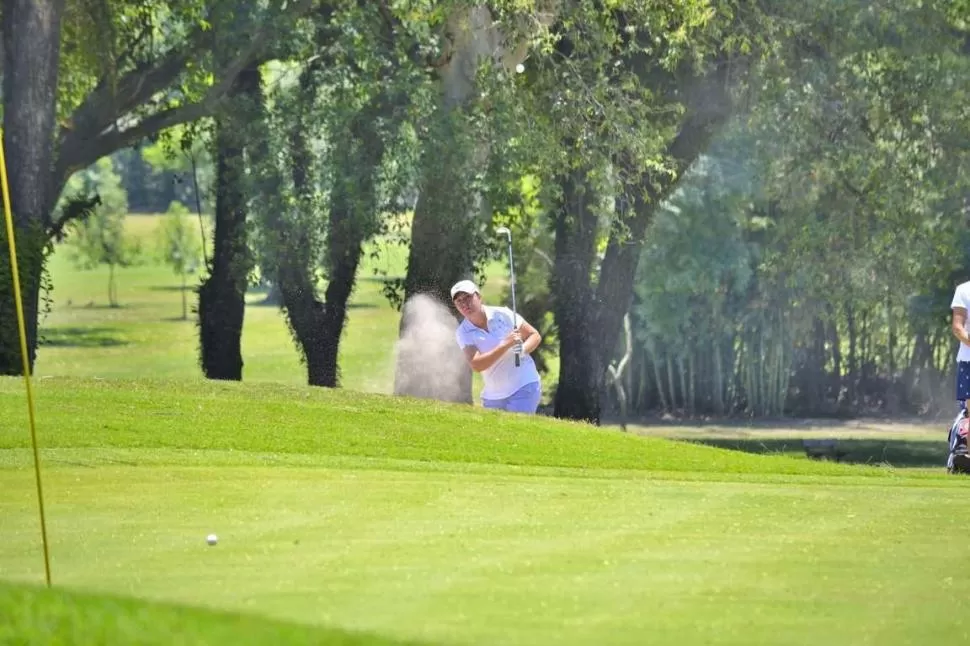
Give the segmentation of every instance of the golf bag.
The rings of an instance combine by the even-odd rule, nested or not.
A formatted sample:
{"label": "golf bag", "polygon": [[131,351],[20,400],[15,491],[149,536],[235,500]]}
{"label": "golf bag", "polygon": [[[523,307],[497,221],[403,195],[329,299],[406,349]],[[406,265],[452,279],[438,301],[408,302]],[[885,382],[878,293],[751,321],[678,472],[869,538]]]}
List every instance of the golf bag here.
{"label": "golf bag", "polygon": [[947,472],[953,474],[970,474],[970,452],[968,452],[968,431],[970,431],[970,418],[968,418],[968,411],[964,408],[960,412],[949,429],[948,442],[949,450],[947,462]]}

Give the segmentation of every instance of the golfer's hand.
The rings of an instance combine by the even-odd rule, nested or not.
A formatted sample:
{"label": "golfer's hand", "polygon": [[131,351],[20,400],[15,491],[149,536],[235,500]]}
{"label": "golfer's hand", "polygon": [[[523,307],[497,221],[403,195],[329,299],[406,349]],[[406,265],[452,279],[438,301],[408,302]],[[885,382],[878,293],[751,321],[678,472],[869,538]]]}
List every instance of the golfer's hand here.
{"label": "golfer's hand", "polygon": [[503,342],[503,346],[508,349],[521,346],[522,340],[520,332],[516,329],[515,329],[504,338]]}

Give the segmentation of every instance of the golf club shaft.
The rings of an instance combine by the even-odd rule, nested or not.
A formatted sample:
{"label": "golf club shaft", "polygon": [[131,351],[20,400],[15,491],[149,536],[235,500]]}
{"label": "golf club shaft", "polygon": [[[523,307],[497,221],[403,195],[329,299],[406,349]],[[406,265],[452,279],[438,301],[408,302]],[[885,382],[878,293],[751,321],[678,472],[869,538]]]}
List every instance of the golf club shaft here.
{"label": "golf club shaft", "polygon": [[[511,232],[508,235],[508,249],[510,273],[510,281],[513,316],[513,328],[518,330],[517,310],[516,306],[515,283],[515,278],[512,243],[511,238]],[[519,368],[521,360],[520,356],[521,350],[521,344],[517,344],[515,348],[514,357],[514,365]]]}

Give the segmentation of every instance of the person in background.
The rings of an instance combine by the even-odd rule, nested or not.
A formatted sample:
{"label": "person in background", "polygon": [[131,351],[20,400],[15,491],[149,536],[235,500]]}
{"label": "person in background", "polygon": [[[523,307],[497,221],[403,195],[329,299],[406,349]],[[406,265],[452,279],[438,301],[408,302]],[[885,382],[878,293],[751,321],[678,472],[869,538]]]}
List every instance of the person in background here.
{"label": "person in background", "polygon": [[950,428],[948,439],[949,447],[947,470],[951,473],[970,473],[970,454],[968,454],[968,430],[970,430],[970,419],[968,419],[967,402],[970,398],[970,335],[967,330],[967,318],[970,307],[970,282],[964,282],[956,287],[951,304],[951,329],[953,334],[961,342],[956,359],[957,364],[955,394],[959,409],[957,416]]}
{"label": "person in background", "polygon": [[[541,397],[541,379],[530,354],[540,345],[541,336],[534,327],[505,307],[494,307],[483,304],[478,287],[471,280],[461,280],[451,288],[452,302],[463,318],[456,331],[456,339],[473,371],[482,373],[484,387],[481,393],[482,405],[487,408],[530,414],[536,413]],[[515,366],[516,351],[520,356],[520,364]]]}

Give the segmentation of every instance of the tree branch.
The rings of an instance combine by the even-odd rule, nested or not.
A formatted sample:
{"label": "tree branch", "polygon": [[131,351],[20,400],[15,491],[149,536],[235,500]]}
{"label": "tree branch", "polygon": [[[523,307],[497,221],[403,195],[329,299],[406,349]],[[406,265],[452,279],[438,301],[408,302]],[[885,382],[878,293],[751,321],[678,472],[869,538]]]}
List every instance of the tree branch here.
{"label": "tree branch", "polygon": [[123,68],[129,64],[133,64],[138,65],[135,61],[135,52],[143,42],[151,36],[155,29],[156,25],[149,20],[142,28],[139,33],[135,35],[124,51],[119,54],[119,59],[116,68]]}
{"label": "tree branch", "polygon": [[[215,38],[211,31],[199,29],[190,37],[185,47],[171,52],[153,65],[144,64],[118,81],[114,93],[104,81],[73,114],[71,128],[62,132],[53,184],[58,190],[70,175],[118,149],[131,145],[164,129],[211,115],[244,67],[264,62],[274,26],[273,20],[258,22],[252,33],[240,36],[247,44],[232,61],[215,75],[219,80],[200,101],[159,111],[138,121],[134,126],[121,130],[118,123],[132,118],[131,113],[168,87],[180,76],[188,62],[204,50],[215,46]],[[291,6],[287,13],[293,21],[312,9],[315,0],[301,0]]]}
{"label": "tree branch", "polygon": [[628,222],[628,237],[623,235],[622,226],[613,226],[600,270],[595,300],[599,308],[594,315],[594,329],[598,330],[598,344],[596,352],[603,364],[596,369],[606,369],[620,331],[624,314],[629,310],[633,295],[632,287],[646,230],[657,208],[677,187],[685,171],[707,150],[712,139],[734,113],[735,107],[732,97],[733,84],[739,80],[732,76],[732,59],[724,55],[714,61],[711,69],[701,77],[688,77],[680,80],[680,85],[689,88],[683,94],[687,114],[677,134],[668,144],[666,156],[673,164],[674,172],[659,176],[647,174],[641,177],[642,189],[630,192],[632,215]]}
{"label": "tree branch", "polygon": [[447,63],[440,58],[436,61],[428,57],[422,57],[420,51],[420,43],[407,29],[401,20],[394,15],[388,4],[387,0],[378,0],[377,8],[383,22],[385,35],[390,42],[392,48],[401,45],[402,33],[409,41],[404,49],[410,61],[420,67],[438,68]]}
{"label": "tree branch", "polygon": [[113,83],[107,78],[101,80],[98,85],[73,112],[66,127],[62,127],[59,133],[60,147],[69,150],[82,146],[85,140],[96,137],[120,117],[130,112],[173,83],[185,69],[188,62],[197,52],[214,44],[213,32],[197,29],[184,47],[174,49],[156,61],[144,61]]}
{"label": "tree branch", "polygon": [[255,50],[260,46],[256,43],[251,43],[220,75],[220,82],[211,88],[200,101],[162,110],[142,119],[130,127],[123,129],[116,126],[106,130],[87,140],[84,146],[71,150],[64,150],[58,162],[58,177],[66,178],[74,171],[85,167],[116,150],[129,146],[145,138],[174,126],[194,121],[212,114],[220,101],[227,93],[232,84],[241,71],[255,59]]}

